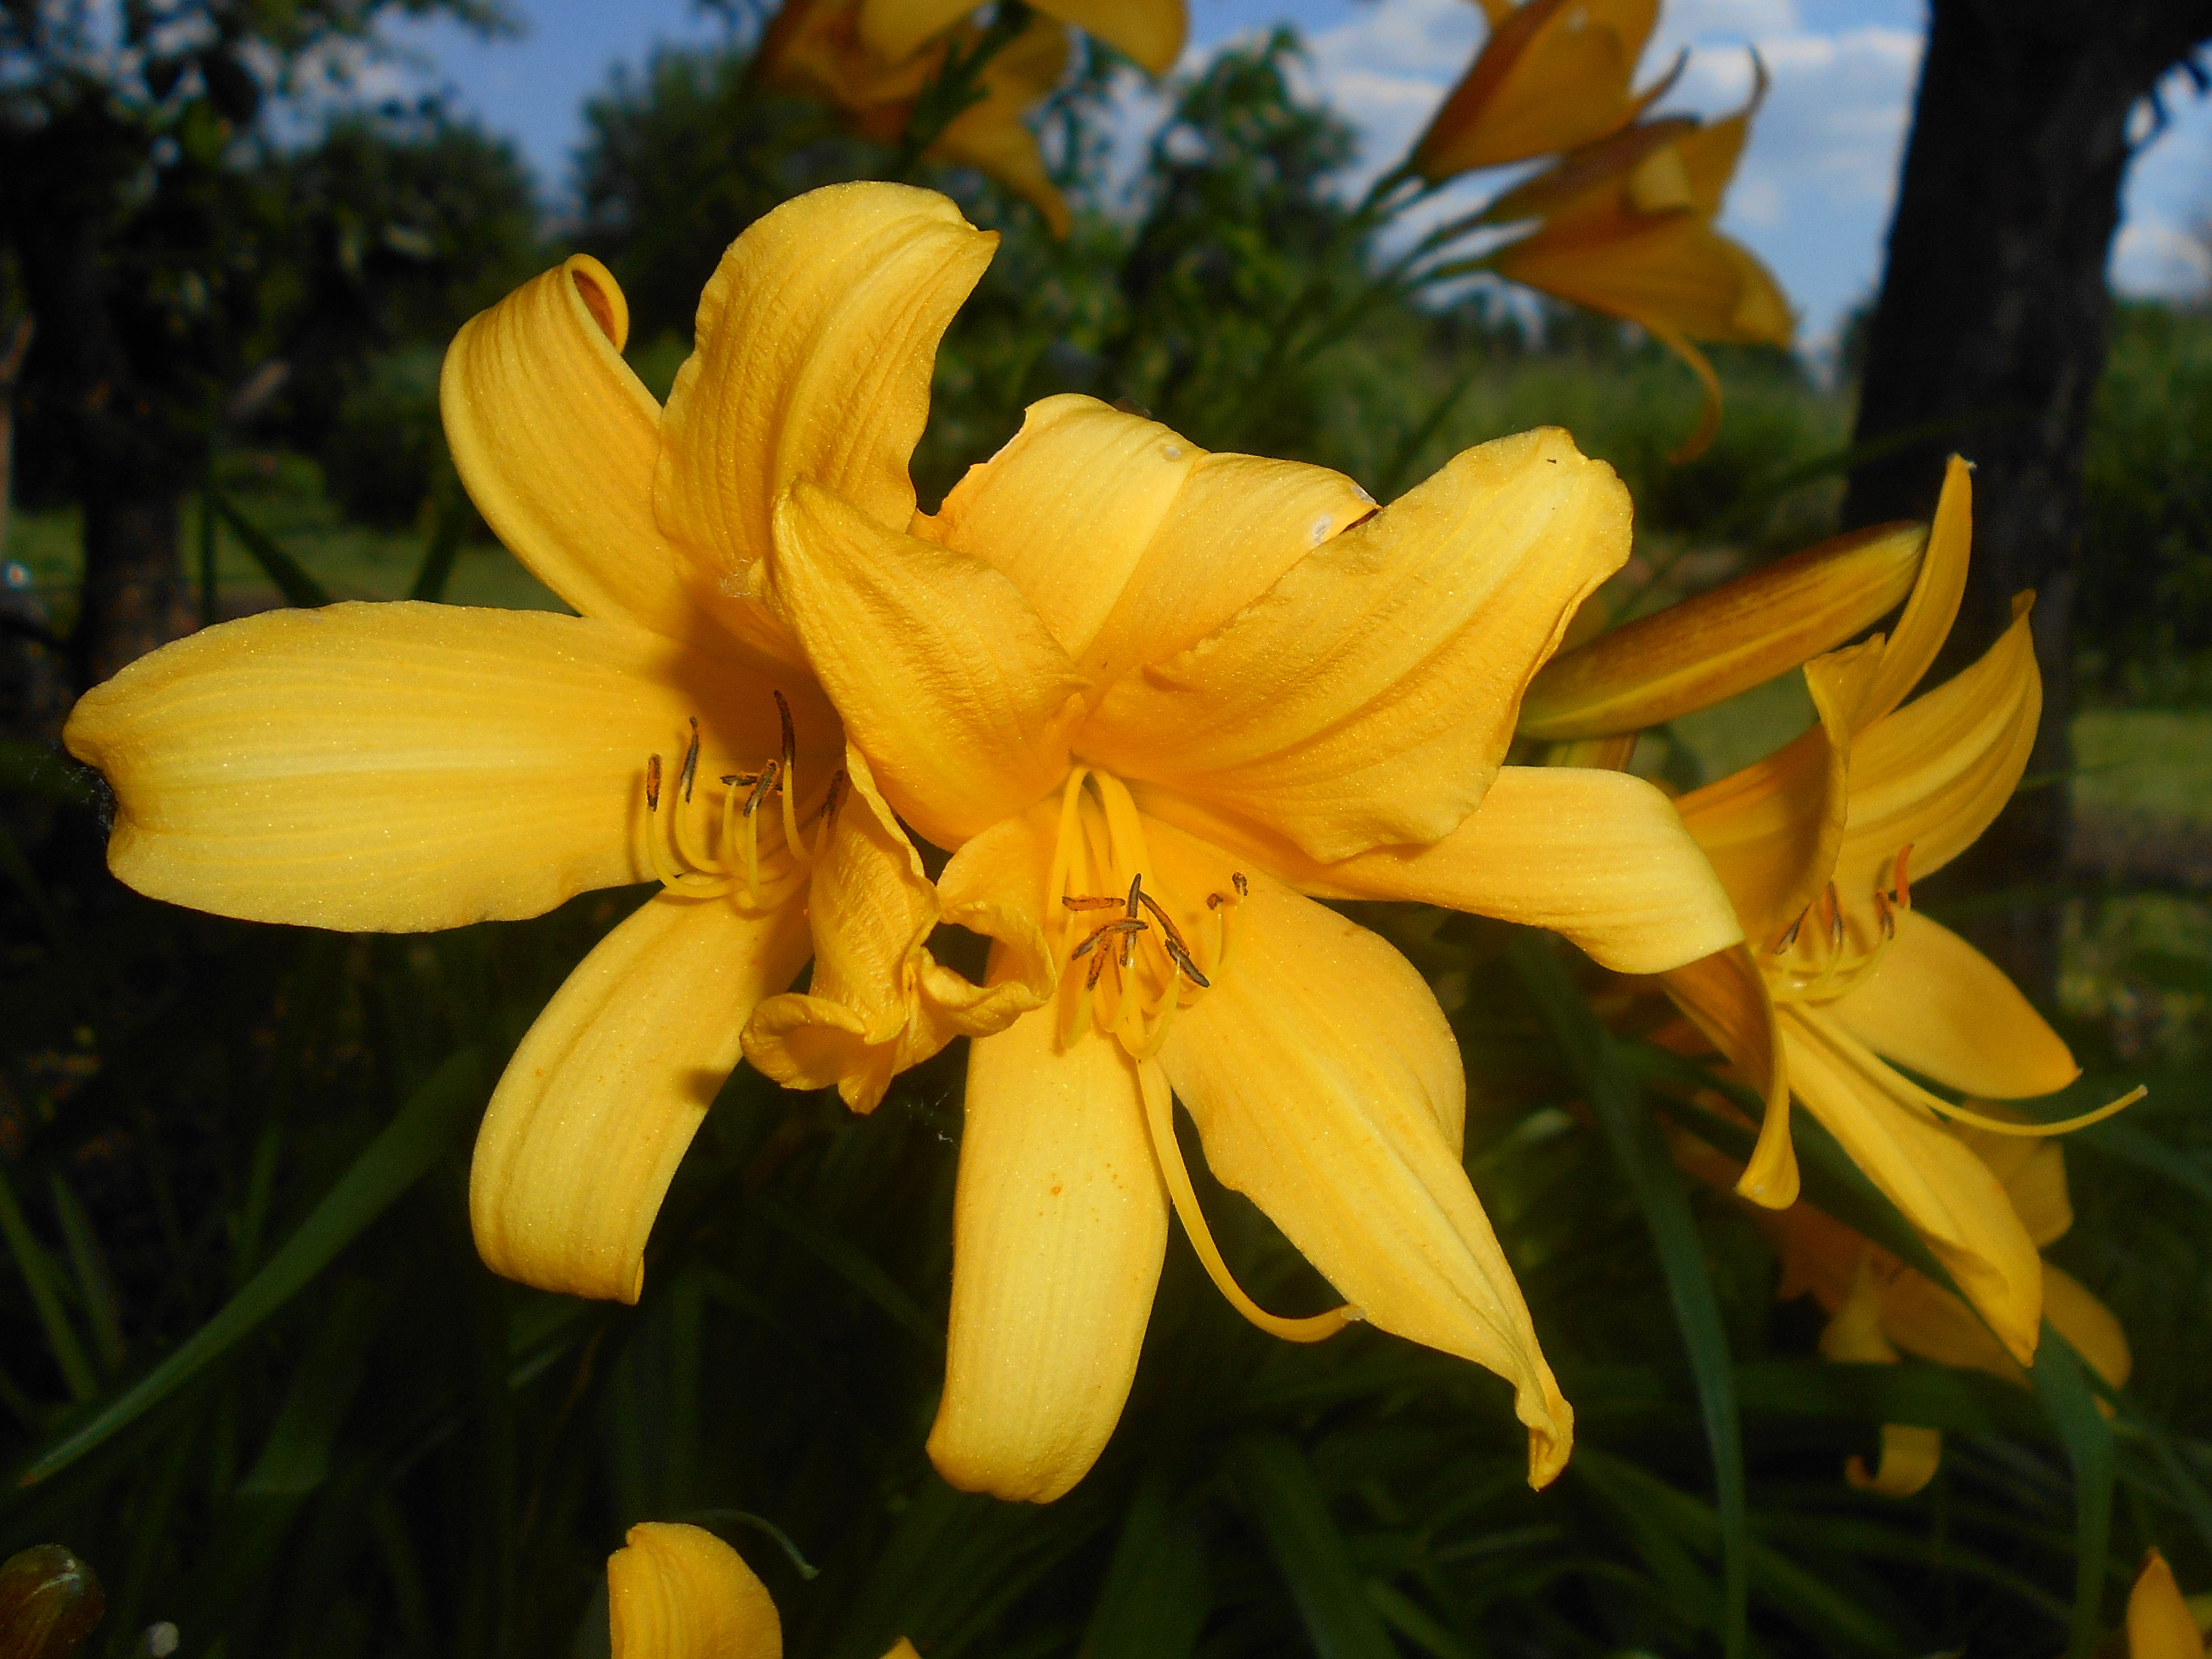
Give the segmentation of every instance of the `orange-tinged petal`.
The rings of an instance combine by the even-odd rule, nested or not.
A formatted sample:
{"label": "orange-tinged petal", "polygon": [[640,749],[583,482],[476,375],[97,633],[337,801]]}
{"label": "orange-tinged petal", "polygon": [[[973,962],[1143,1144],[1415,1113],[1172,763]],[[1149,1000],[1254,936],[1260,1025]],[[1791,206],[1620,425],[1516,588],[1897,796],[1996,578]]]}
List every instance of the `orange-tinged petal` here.
{"label": "orange-tinged petal", "polygon": [[1694,117],[1671,117],[1635,124],[1564,155],[1492,201],[1480,216],[1486,223],[1504,225],[1539,219],[1556,223],[1619,213],[1620,191],[1640,167],[1698,129]]}
{"label": "orange-tinged petal", "polygon": [[1037,9],[1110,44],[1156,76],[1166,74],[1180,58],[1188,30],[1185,0],[1034,0]]}
{"label": "orange-tinged petal", "polygon": [[1391,507],[1316,549],[1231,621],[1174,659],[1115,683],[1080,733],[1081,753],[1127,779],[1152,781],[1225,805],[1285,835],[1310,857],[1334,861],[1383,845],[1432,842],[1450,832],[1480,800],[1508,745],[1518,697],[1583,599],[1626,559],[1629,500],[1609,466],[1582,456],[1565,433],[1548,428],[1470,449]]}
{"label": "orange-tinged petal", "polygon": [[1861,732],[1897,708],[1924,677],[1948,634],[1963,596],[1972,541],[1972,467],[1956,455],[1950,458],[1916,584],[1889,641],[1881,669],[1850,715],[1853,732]]}
{"label": "orange-tinged petal", "polygon": [[1896,933],[1872,972],[1824,1008],[1827,1015],[1882,1056],[1952,1088],[1996,1100],[2051,1094],[2071,1083],[2080,1072],[2067,1047],[2003,973],[1962,939],[1923,915],[1908,910],[1894,916]]}
{"label": "orange-tinged petal", "polygon": [[676,544],[702,604],[726,604],[750,592],[757,568],[770,551],[773,514],[784,490],[802,477],[836,492],[883,523],[903,529],[915,507],[907,463],[926,422],[936,344],[945,326],[989,261],[998,238],[973,229],[945,197],[904,185],[867,182],[825,186],[786,203],[749,228],[727,251],[701,299],[696,351],[679,372],[665,412],[653,503],[661,528]]}
{"label": "orange-tinged petal", "polygon": [[1037,1012],[972,1044],[955,1207],[954,1275],[945,1385],[927,1449],[939,1470],[951,1485],[1007,1498],[1048,1502],[1069,1490],[1091,1467],[1113,1431],[1133,1377],[1165,1247],[1169,1207],[1144,1118],[1135,1066],[1118,1044],[1087,1031],[1058,1053],[1050,1017]]}
{"label": "orange-tinged petal", "polygon": [[606,937],[574,970],[531,1027],[495,1090],[477,1141],[471,1177],[471,1216],[479,1253],[495,1272],[542,1289],[634,1304],[642,1287],[644,1249],[668,1183],[718,1090],[739,1056],[738,1034],[755,1003],[790,982],[810,949],[803,908],[793,904],[763,915],[747,915],[724,899],[686,899],[659,894]]}
{"label": "orange-tinged petal", "polygon": [[1414,149],[1413,162],[1425,179],[1437,182],[1469,169],[1523,160],[1585,143],[1626,123],[1636,112],[1628,91],[1636,64],[1657,18],[1657,0],[1529,0],[1501,20],[1468,74],[1445,100]]}
{"label": "orange-tinged petal", "polygon": [[994,458],[970,469],[935,516],[916,521],[915,534],[995,566],[1019,589],[1069,657],[1081,656],[1103,623],[1205,453],[1163,424],[1120,411],[1087,397],[1064,393],[1030,405],[1020,431]]}
{"label": "orange-tinged petal", "polygon": [[1530,1431],[1530,1480],[1542,1486],[1565,1465],[1573,1418],[1545,1362],[1520,1291],[1443,1125],[1463,1112],[1465,1076],[1452,1034],[1425,983],[1406,960],[1376,935],[1262,878],[1253,882],[1234,953],[1213,986],[1177,1018],[1160,1055],[1169,1079],[1196,1122],[1210,1166],[1224,1183],[1250,1196],[1364,1318],[1387,1330],[1483,1364],[1515,1385],[1517,1413]]}
{"label": "orange-tinged petal", "polygon": [[1065,27],[1046,18],[1034,18],[1024,32],[994,55],[981,76],[982,96],[953,118],[929,147],[932,157],[978,168],[1022,196],[1038,210],[1054,236],[1065,238],[1072,223],[1072,213],[1063,195],[1052,180],[1036,138],[1024,116],[1056,87],[1066,69],[1069,47]]}
{"label": "orange-tinged petal", "polygon": [[[204,630],[143,659],[79,701],[64,735],[73,754],[101,769],[118,799],[109,862],[120,879],[150,896],[227,915],[349,930],[423,931],[540,914],[582,890],[650,880],[642,783],[647,755],[682,756],[696,716],[707,764],[755,763],[780,743],[769,678],[635,628],[562,616],[395,602],[272,611]],[[799,729],[802,766],[817,763],[837,726],[819,696],[784,682]]]}
{"label": "orange-tinged petal", "polygon": [[860,0],[858,27],[860,41],[876,59],[888,64],[905,59],[976,9],[977,0]]}
{"label": "orange-tinged petal", "polygon": [[1101,685],[1142,666],[1165,661],[1220,628],[1316,549],[1376,513],[1374,500],[1349,477],[1324,467],[1237,454],[1205,453],[1190,472],[1105,621],[1079,659],[1081,671]]}
{"label": "orange-tinged petal", "polygon": [[780,1618],[764,1587],[731,1547],[704,1529],[682,1523],[644,1522],[629,1528],[625,1547],[610,1558],[607,1569],[612,1659],[781,1659]]}
{"label": "orange-tinged petal", "polygon": [[2023,1364],[2032,1362],[2041,1319],[2041,1265],[2034,1247],[1992,1171],[1903,1090],[1885,1066],[1815,1012],[1787,1006],[1778,1011],[1792,1090],[1923,1237],[2011,1354]]}
{"label": "orange-tinged petal", "polygon": [[1841,645],[1902,603],[1911,591],[1928,538],[1926,526],[1906,521],[1848,532],[1589,641],[1550,660],[1532,683],[1522,704],[1518,729],[1523,736],[1559,742],[1638,731],[1718,703]]}
{"label": "orange-tinged petal", "polygon": [[1662,338],[1671,333],[1705,342],[1788,345],[1793,335],[1786,309],[1778,319],[1752,273],[1764,271],[1747,253],[1692,210],[1644,218],[1573,221],[1540,230],[1499,252],[1491,267],[1508,280],[1638,323]]}
{"label": "orange-tinged petal", "polygon": [[1911,1497],[1923,1489],[1932,1479],[1941,1462],[1942,1431],[1923,1426],[1886,1424],[1881,1426],[1881,1449],[1875,1468],[1869,1472],[1863,1458],[1854,1455],[1845,1462],[1845,1482],[1855,1489],[1870,1491],[1893,1498]]}
{"label": "orange-tinged petal", "polygon": [[1661,981],[1668,996],[1762,1094],[1765,1107],[1758,1143],[1735,1188],[1739,1194],[1769,1209],[1784,1209],[1797,1201],[1801,1180],[1790,1133],[1789,1081],[1775,1011],[1763,977],[1746,945],[1740,944],[1668,972]]}
{"label": "orange-tinged petal", "polygon": [[2045,1315],[2054,1330],[2067,1340],[2110,1387],[2116,1389],[2124,1386],[2132,1370],[2132,1352],[2120,1322],[2093,1293],[2061,1269],[2045,1262],[2044,1284]]}
{"label": "orange-tinged petal", "polygon": [[1942,868],[1978,838],[2010,798],[2028,762],[2041,709],[2041,690],[2027,609],[2016,602],[2014,623],[1975,665],[1861,732],[1851,743],[1849,813],[1834,876],[1845,898],[1863,902],[1877,883],[1886,883],[1900,849],[1910,846],[1909,871],[1915,878]]}
{"label": "orange-tinged petal", "polygon": [[1059,784],[1066,772],[1068,730],[1082,714],[1081,687],[1065,653],[1011,580],[986,562],[896,532],[827,491],[801,483],[780,507],[768,588],[771,601],[793,626],[859,747],[868,754],[889,804],[933,842],[950,848],[1029,806]]}
{"label": "orange-tinged petal", "polygon": [[1796,919],[1831,878],[1848,821],[1850,772],[1844,715],[1879,662],[1878,641],[1808,663],[1806,678],[1820,723],[1769,757],[1683,797],[1678,803],[1684,823],[1712,861],[1755,947],[1763,948]]}
{"label": "orange-tinged petal", "polygon": [[2125,1618],[2128,1659],[2204,1659],[2205,1647],[2195,1620],[2163,1556],[2154,1547],[2148,1552],[2138,1577],[2131,1591]]}
{"label": "orange-tinged petal", "polygon": [[579,254],[532,281],[461,326],[447,351],[441,375],[440,408],[454,462],[468,492],[495,534],[545,585],[583,615],[681,638],[714,634],[714,625],[681,581],[675,553],[653,518],[653,485],[659,447],[660,407],[621,356],[629,324],[626,302],[612,276],[596,260]]}

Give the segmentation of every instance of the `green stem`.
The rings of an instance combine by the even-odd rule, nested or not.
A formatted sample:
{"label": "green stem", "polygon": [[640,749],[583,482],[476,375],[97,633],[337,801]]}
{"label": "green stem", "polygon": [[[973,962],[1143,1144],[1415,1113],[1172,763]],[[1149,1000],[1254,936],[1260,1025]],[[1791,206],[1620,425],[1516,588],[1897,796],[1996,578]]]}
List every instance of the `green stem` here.
{"label": "green stem", "polygon": [[1024,0],[1002,0],[992,22],[968,52],[963,52],[957,41],[947,46],[945,58],[937,74],[925,84],[910,112],[891,175],[895,180],[906,180],[928,149],[962,113],[988,95],[980,80],[984,69],[1027,27],[1031,13]]}

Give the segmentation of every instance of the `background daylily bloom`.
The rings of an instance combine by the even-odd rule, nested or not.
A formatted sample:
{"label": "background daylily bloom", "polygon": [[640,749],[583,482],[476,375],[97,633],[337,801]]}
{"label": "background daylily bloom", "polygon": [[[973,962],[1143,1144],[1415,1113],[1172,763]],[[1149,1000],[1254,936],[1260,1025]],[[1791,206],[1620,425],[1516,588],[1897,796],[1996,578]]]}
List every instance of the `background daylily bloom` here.
{"label": "background daylily bloom", "polygon": [[[1942,1127],[1945,1116],[2003,1133],[2054,1133],[2089,1119],[2029,1127],[1959,1108],[1908,1079],[1898,1066],[1985,1100],[2049,1094],[2079,1074],[2066,1045],[1997,969],[1959,936],[1911,908],[1910,878],[1937,870],[1973,842],[2010,796],[2026,765],[2041,705],[2025,599],[2010,629],[1975,665],[1900,708],[1933,659],[1958,610],[1971,540],[1970,470],[1953,460],[1917,581],[1893,635],[1816,660],[1805,670],[1820,724],[1777,754],[1681,799],[1683,820],[1711,856],[1742,919],[1749,947],[1664,976],[1668,992],[1713,1040],[1767,1084],[1769,1109],[1759,1149],[1739,1190],[1777,1208],[1797,1194],[1783,1080],[1917,1229],[2014,1358],[2029,1362],[2040,1324],[2043,1278],[2033,1241],[1989,1167]],[[1771,1030],[1779,1045],[1747,1057],[1742,1034]]]}
{"label": "background daylily bloom", "polygon": [[[956,1214],[954,1287],[946,1383],[930,1451],[950,1481],[1005,1496],[1049,1499],[1080,1479],[1112,1432],[1135,1368],[1173,1206],[1223,1291],[1262,1327],[1299,1339],[1327,1334],[1352,1310],[1296,1322],[1261,1313],[1229,1277],[1194,1200],[1172,1127],[1170,1091],[1190,1109],[1214,1172],[1255,1200],[1369,1322],[1488,1366],[1513,1382],[1539,1483],[1563,1464],[1571,1426],[1516,1286],[1460,1164],[1465,1078],[1451,1033],[1424,981],[1389,945],[1303,895],[1420,899],[1562,929],[1612,964],[1652,971],[1709,953],[1739,936],[1724,896],[1659,792],[1620,774],[1501,768],[1518,696],[1582,599],[1626,557],[1628,501],[1613,476],[1551,430],[1473,449],[1382,513],[1346,477],[1309,465],[1203,452],[1166,427],[1070,395],[1034,404],[1019,434],[909,530],[803,482],[784,501],[765,590],[803,643],[892,810],[955,855],[938,882],[946,918],[993,938],[990,981],[1044,1005],[972,1047]],[[832,1080],[797,1042],[807,1011],[781,998],[755,1016],[745,1052],[761,1068],[795,1084]]]}
{"label": "background daylily bloom", "polygon": [[[629,1528],[623,1547],[610,1557],[607,1567],[611,1659],[781,1659],[783,1648],[779,1615],[766,1589],[735,1550],[711,1532],[684,1523],[643,1522]],[[902,1638],[884,1659],[917,1659],[912,1645]]]}
{"label": "background daylily bloom", "polygon": [[991,249],[941,196],[878,185],[832,187],[777,209],[732,246],[702,301],[700,345],[663,411],[621,359],[627,316],[621,291],[595,260],[571,258],[464,326],[447,356],[441,396],[454,457],[471,495],[501,538],[579,617],[393,603],[272,612],[204,631],[141,660],[80,701],[65,732],[71,752],[103,771],[118,799],[108,860],[118,878],[147,895],[242,918],[357,930],[412,932],[540,914],[581,890],[660,878],[662,890],[592,951],[531,1029],[495,1093],[477,1145],[471,1203],[478,1249],[495,1270],[548,1289],[633,1301],[652,1223],[675,1168],[738,1051],[738,1031],[757,1001],[787,987],[812,950],[879,1000],[872,968],[927,1006],[943,983],[914,950],[858,960],[838,935],[843,916],[935,907],[911,852],[886,858],[864,769],[848,764],[839,724],[775,619],[744,594],[774,495],[805,476],[902,521],[914,508],[906,463],[923,421],[933,344]]}
{"label": "background daylily bloom", "polygon": [[[1153,76],[1165,75],[1180,57],[1188,31],[1186,0],[1030,0],[1034,10],[1087,33],[1123,52]],[[858,30],[864,45],[882,62],[907,58],[930,40],[977,9],[974,0],[861,0]]]}
{"label": "background daylily bloom", "polygon": [[1626,125],[1672,83],[1673,76],[1639,96],[1630,92],[1636,67],[1657,20],[1657,0],[1481,0],[1491,31],[1481,52],[1438,110],[1412,153],[1413,170],[1434,183],[1475,168],[1526,160],[1582,146]]}
{"label": "background daylily bloom", "polygon": [[1678,118],[1620,131],[1560,161],[1499,199],[1484,216],[1496,224],[1534,218],[1538,228],[1482,262],[1505,279],[1637,323],[1688,364],[1705,394],[1699,427],[1674,458],[1686,460],[1703,452],[1717,429],[1722,400],[1717,378],[1695,342],[1790,346],[1795,324],[1781,287],[1752,252],[1714,227],[1766,83],[1762,68],[1751,100],[1737,114],[1704,126]]}
{"label": "background daylily bloom", "polygon": [[2184,1599],[2170,1567],[2156,1547],[2148,1551],[2129,1599],[2124,1624],[2126,1659],[2204,1659],[2203,1624],[2191,1604],[2191,1599],[2202,1603],[2204,1597]]}

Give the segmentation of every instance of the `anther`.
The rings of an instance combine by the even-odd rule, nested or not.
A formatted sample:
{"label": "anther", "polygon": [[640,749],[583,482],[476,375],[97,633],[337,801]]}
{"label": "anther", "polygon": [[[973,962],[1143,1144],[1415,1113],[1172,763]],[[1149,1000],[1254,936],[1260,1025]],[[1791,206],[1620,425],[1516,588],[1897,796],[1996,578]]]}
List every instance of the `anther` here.
{"label": "anther", "polygon": [[1201,988],[1210,988],[1210,981],[1198,969],[1185,941],[1171,918],[1150,896],[1139,890],[1135,896],[1157,921],[1163,930],[1164,948],[1184,975]]}
{"label": "anther", "polygon": [[847,772],[841,768],[831,778],[817,817],[823,821],[832,821],[842,803],[848,779]]}
{"label": "anther", "polygon": [[1914,844],[1907,842],[1901,847],[1897,855],[1893,872],[1891,897],[1901,908],[1908,908],[1911,906],[1908,869],[1909,858]]}
{"label": "anther", "polygon": [[1102,926],[1095,930],[1074,949],[1070,957],[1071,962],[1088,954],[1110,935],[1124,935],[1133,939],[1135,934],[1147,930],[1147,924],[1141,921],[1124,918]]}
{"label": "anther", "polygon": [[1832,950],[1840,951],[1845,941],[1845,922],[1834,883],[1831,881],[1826,888],[1825,897],[1827,926]]}
{"label": "anther", "polygon": [[649,757],[647,770],[646,790],[649,811],[657,811],[661,784],[662,763],[660,756],[656,753]]}
{"label": "anther", "polygon": [[787,775],[795,767],[796,750],[794,723],[787,701],[780,690],[772,690],[772,695],[779,713],[781,738],[781,755],[784,769]]}
{"label": "anther", "polygon": [[1809,906],[1807,911],[1802,911],[1774,947],[1773,954],[1779,956],[1787,953],[1796,943],[1807,915],[1809,912]]}
{"label": "anther", "polygon": [[691,802],[701,747],[701,741],[696,717],[690,717],[691,734],[682,771],[681,800],[687,805]]}
{"label": "anther", "polygon": [[745,817],[752,817],[770,793],[775,789],[779,772],[779,763],[771,758],[756,781],[743,809]]}
{"label": "anther", "polygon": [[1063,895],[1061,900],[1064,908],[1072,911],[1087,911],[1121,908],[1124,902],[1121,897],[1114,896],[1077,896]]}

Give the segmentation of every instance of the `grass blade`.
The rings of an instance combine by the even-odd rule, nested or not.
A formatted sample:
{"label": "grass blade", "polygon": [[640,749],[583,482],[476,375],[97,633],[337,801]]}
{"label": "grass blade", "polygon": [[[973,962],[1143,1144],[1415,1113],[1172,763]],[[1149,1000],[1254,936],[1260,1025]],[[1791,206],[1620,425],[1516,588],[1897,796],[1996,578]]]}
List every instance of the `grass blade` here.
{"label": "grass blade", "polygon": [[1128,1506],[1115,1550],[1083,1638],[1082,1651],[1091,1659],[1187,1659],[1194,1652],[1212,1604],[1202,1529],[1175,1504],[1174,1483],[1165,1470],[1154,1468],[1143,1477]]}
{"label": "grass blade", "polygon": [[2073,1470],[2076,1506],[2075,1596],[2066,1659],[2088,1659],[2099,1630],[2115,1486],[2116,1457],[2112,1428],[2100,1411],[2086,1365],[2074,1349],[2046,1322],[2038,1347],[2033,1370],[2034,1385],[2063,1443]]}
{"label": "grass blade", "polygon": [[1331,1516],[1306,1459],[1295,1443],[1279,1434],[1255,1432],[1238,1436],[1224,1452],[1224,1469],[1261,1534],[1321,1659],[1395,1659],[1397,1651],[1367,1594],[1342,1534]]}
{"label": "grass blade", "polygon": [[1512,963],[1583,1089],[1650,1230],[1694,1377],[1714,1467],[1722,1537],[1723,1651],[1733,1659],[1747,1651],[1749,1573],[1746,1479],[1733,1365],[1719,1307],[1681,1176],[1675,1170],[1657,1127],[1607,1031],[1574,984],[1565,967],[1546,943],[1530,935],[1510,946]]}
{"label": "grass blade", "polygon": [[313,608],[331,603],[331,595],[269,535],[246,518],[228,498],[210,489],[205,499],[292,605]]}
{"label": "grass blade", "polygon": [[432,532],[427,543],[423,560],[407,596],[412,601],[441,602],[456,560],[468,515],[457,503],[441,495],[434,501]]}
{"label": "grass blade", "polygon": [[0,1230],[31,1294],[36,1312],[53,1357],[74,1399],[88,1401],[98,1393],[99,1382],[62,1301],[58,1272],[51,1257],[32,1232],[12,1185],[0,1168]]}
{"label": "grass blade", "polygon": [[471,1048],[451,1055],[368,1147],[292,1237],[220,1310],[162,1362],[86,1420],[63,1435],[33,1458],[17,1479],[18,1486],[29,1486],[48,1479],[122,1430],[212,1365],[285,1304],[421,1176],[451,1141],[457,1127],[482,1103],[483,1087],[480,1057]]}

